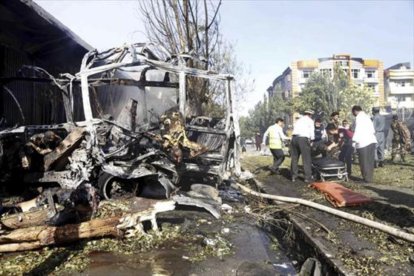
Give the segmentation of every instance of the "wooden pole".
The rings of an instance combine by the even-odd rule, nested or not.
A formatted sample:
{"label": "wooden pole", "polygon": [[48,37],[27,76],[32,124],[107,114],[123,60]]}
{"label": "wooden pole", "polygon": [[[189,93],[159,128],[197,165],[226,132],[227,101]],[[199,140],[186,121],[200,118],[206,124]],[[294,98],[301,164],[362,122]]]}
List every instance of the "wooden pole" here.
{"label": "wooden pole", "polygon": [[11,252],[36,249],[53,244],[63,244],[83,239],[101,237],[118,237],[122,235],[120,230],[116,229],[121,217],[113,217],[105,219],[96,219],[78,224],[71,224],[57,227],[49,226],[40,226],[18,229],[4,235],[0,235],[0,252]]}

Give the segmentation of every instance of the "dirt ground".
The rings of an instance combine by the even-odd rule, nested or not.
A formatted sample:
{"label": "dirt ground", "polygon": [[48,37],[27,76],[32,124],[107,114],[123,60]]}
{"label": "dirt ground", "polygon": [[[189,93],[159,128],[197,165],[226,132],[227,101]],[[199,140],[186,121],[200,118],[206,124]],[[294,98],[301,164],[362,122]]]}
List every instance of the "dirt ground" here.
{"label": "dirt ground", "polygon": [[[294,211],[308,217],[307,221],[300,218],[315,240],[319,242],[345,270],[352,274],[363,275],[414,275],[414,252],[412,244],[392,237],[377,230],[351,222],[305,207],[295,207]],[[386,162],[385,167],[375,169],[373,184],[366,184],[360,181],[360,173],[358,164],[353,165],[353,172],[354,178],[348,182],[338,182],[349,188],[375,199],[372,203],[356,207],[347,207],[342,210],[414,233],[414,156],[408,156],[406,163],[396,162],[397,163]],[[324,196],[301,181],[291,183],[289,170],[290,158],[286,159],[282,166],[282,175],[272,175],[266,167],[272,164],[272,156],[262,156],[256,152],[248,152],[243,154],[242,163],[244,168],[255,173],[256,178],[263,183],[263,189],[268,193],[288,196],[301,197],[324,205],[331,206]],[[320,222],[329,232],[323,231],[321,226],[315,223],[309,223],[310,219]],[[294,212],[290,213],[294,217]]]}

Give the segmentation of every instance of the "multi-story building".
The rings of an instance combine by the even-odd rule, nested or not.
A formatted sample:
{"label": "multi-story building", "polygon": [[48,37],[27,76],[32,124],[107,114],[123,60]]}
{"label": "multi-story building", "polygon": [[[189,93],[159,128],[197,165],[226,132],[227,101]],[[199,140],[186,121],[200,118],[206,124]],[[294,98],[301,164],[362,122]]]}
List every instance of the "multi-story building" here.
{"label": "multi-story building", "polygon": [[277,93],[281,93],[282,98],[290,98],[299,96],[306,82],[313,72],[318,72],[325,73],[333,77],[334,69],[336,65],[339,65],[341,69],[345,72],[350,80],[359,85],[366,85],[372,89],[372,93],[377,99],[377,105],[381,106],[385,105],[383,64],[380,60],[370,59],[356,58],[346,54],[341,54],[326,58],[320,58],[313,60],[301,60],[292,62],[290,66],[279,76],[274,80],[272,85],[267,90],[270,97]]}
{"label": "multi-story building", "polygon": [[387,102],[391,105],[392,108],[399,108],[403,107],[408,108],[414,108],[414,70],[410,68],[410,63],[400,63],[393,66],[389,68],[384,71],[385,85],[385,93],[387,98]]}

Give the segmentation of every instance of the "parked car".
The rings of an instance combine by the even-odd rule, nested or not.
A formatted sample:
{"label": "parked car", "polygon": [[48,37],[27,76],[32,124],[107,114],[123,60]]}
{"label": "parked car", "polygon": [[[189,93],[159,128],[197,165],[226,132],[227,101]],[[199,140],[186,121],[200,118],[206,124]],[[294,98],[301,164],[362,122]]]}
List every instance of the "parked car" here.
{"label": "parked car", "polygon": [[248,145],[253,145],[254,143],[252,139],[245,139],[245,144]]}

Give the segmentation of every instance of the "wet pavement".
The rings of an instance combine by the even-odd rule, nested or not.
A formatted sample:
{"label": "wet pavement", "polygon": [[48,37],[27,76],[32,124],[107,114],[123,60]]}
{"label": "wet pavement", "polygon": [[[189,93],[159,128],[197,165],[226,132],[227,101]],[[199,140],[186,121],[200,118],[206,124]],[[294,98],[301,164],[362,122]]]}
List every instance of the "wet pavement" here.
{"label": "wet pavement", "polygon": [[143,254],[137,254],[132,256],[118,255],[113,253],[103,252],[96,252],[90,255],[90,264],[88,268],[79,275],[118,275],[122,276],[133,275],[188,275],[191,268],[191,263],[183,259],[185,252],[178,249],[162,249],[154,252]]}

